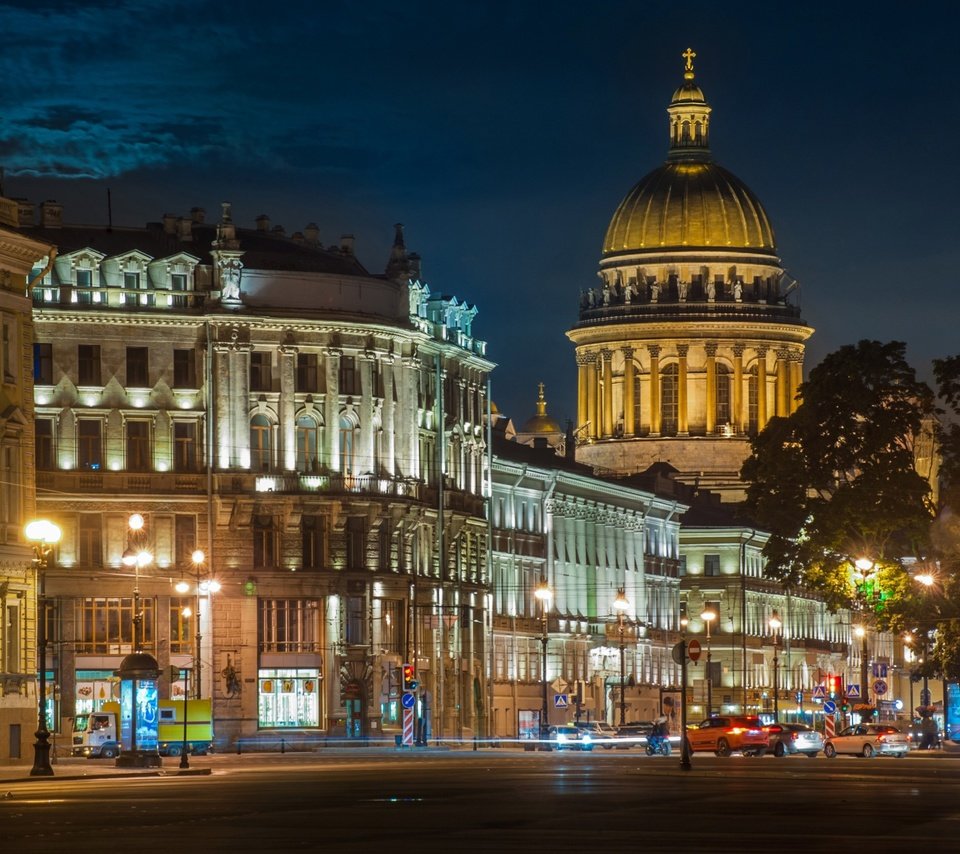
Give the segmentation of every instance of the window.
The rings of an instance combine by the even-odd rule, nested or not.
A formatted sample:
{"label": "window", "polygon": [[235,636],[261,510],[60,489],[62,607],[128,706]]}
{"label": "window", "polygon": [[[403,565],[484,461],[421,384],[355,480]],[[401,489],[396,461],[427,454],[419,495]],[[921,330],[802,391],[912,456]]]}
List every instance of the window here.
{"label": "window", "polygon": [[183,306],[187,305],[187,298],[184,294],[187,290],[187,275],[182,273],[175,273],[171,275],[171,290],[175,292],[171,299],[171,305],[176,306]]}
{"label": "window", "polygon": [[271,353],[267,352],[252,352],[250,355],[250,391],[271,391],[272,387],[271,364]]}
{"label": "window", "polygon": [[101,386],[101,362],[99,345],[78,345],[78,386]]}
{"label": "window", "polygon": [[194,349],[174,349],[174,382],[173,387],[179,389],[197,389],[196,356]]}
{"label": "window", "polygon": [[175,564],[182,569],[193,568],[192,557],[193,553],[198,547],[196,516],[177,513],[175,517],[174,532],[174,552]]}
{"label": "window", "polygon": [[686,576],[687,572],[687,560],[686,555],[681,555],[679,559],[678,568],[678,576],[682,577]]}
{"label": "window", "polygon": [[79,304],[89,304],[93,302],[92,283],[93,285],[93,271],[89,269],[78,269],[76,272],[76,284],[77,292],[76,299]]}
{"label": "window", "polygon": [[174,470],[179,471],[197,471],[196,423],[192,422],[179,422],[174,422]]}
{"label": "window", "polygon": [[18,333],[16,319],[13,315],[3,314],[0,323],[0,370],[0,381],[8,383],[16,382],[18,373],[17,366],[18,340]]}
{"label": "window", "polygon": [[343,415],[340,419],[340,471],[344,474],[352,474],[355,463],[355,447],[354,442],[356,426],[351,418]]}
{"label": "window", "polygon": [[406,653],[404,638],[404,604],[402,600],[396,599],[381,599],[379,603],[380,616],[378,630],[379,637],[376,641],[377,647],[391,653],[402,655]]}
{"label": "window", "polygon": [[0,446],[0,525],[7,525],[18,526],[21,522],[21,504],[23,488],[20,461],[20,445],[9,442]]}
{"label": "window", "polygon": [[356,367],[356,361],[354,357],[350,356],[342,356],[340,360],[339,381],[339,393],[345,395],[357,395],[360,393],[359,386],[359,379]]}
{"label": "window", "polygon": [[676,435],[678,428],[678,380],[679,370],[678,365],[672,364],[665,367],[661,374],[661,434],[666,435]]}
{"label": "window", "polygon": [[142,420],[131,420],[126,423],[126,443],[127,471],[149,471],[152,467],[152,462],[150,444],[150,423]]}
{"label": "window", "polygon": [[79,515],[78,526],[78,555],[81,566],[88,567],[99,567],[103,565],[102,533],[102,522],[101,515],[97,513],[84,513]]}
{"label": "window", "polygon": [[298,353],[297,361],[296,392],[314,392],[318,391],[318,366],[316,354]]}
{"label": "window", "polygon": [[2,649],[2,658],[0,658],[0,665],[5,673],[12,674],[23,673],[25,668],[21,664],[21,647],[20,643],[21,623],[21,615],[19,603],[11,603],[8,599],[3,609],[2,641],[0,639],[0,649]]}
{"label": "window", "polygon": [[299,653],[320,651],[319,637],[319,602],[314,599],[261,599],[259,603],[259,642],[261,652]]}
{"label": "window", "polygon": [[716,424],[722,425],[731,423],[730,389],[731,385],[731,379],[729,369],[726,365],[717,364],[716,367]]}
{"label": "window", "polygon": [[351,517],[347,519],[346,534],[346,560],[348,569],[364,569],[365,562],[366,519],[359,517]]}
{"label": "window", "polygon": [[271,424],[266,416],[258,414],[251,419],[250,438],[251,470],[256,471],[269,471],[271,467]]}
{"label": "window", "polygon": [[346,644],[351,645],[366,645],[367,641],[365,610],[366,599],[362,596],[347,596],[345,602],[346,614],[345,624]]}
{"label": "window", "polygon": [[299,728],[319,726],[319,670],[315,668],[260,668],[258,676],[258,723],[261,728]]}
{"label": "window", "polygon": [[148,378],[148,347],[126,347],[126,386],[131,387],[145,388],[149,386]]}
{"label": "window", "polygon": [[268,516],[257,516],[253,522],[253,564],[255,568],[274,568],[277,562],[276,549],[276,534],[272,519]]}
{"label": "window", "polygon": [[302,515],[301,520],[302,565],[303,569],[318,569],[324,567],[325,538],[324,517],[315,515]]}
{"label": "window", "polygon": [[378,543],[379,547],[379,567],[381,572],[391,572],[392,564],[393,531],[385,519],[381,524],[379,531]]}
{"label": "window", "polygon": [[[82,654],[119,654],[134,650],[134,604],[132,598],[88,598],[76,601],[76,626],[79,639],[75,650]],[[154,634],[154,604],[152,598],[144,597],[139,600],[141,618],[140,646],[145,649],[152,649]]]}
{"label": "window", "polygon": [[46,343],[36,343],[33,345],[34,351],[34,383],[44,385],[53,385],[53,367],[52,344]]}
{"label": "window", "polygon": [[51,470],[55,468],[55,463],[53,433],[53,419],[47,418],[37,418],[35,422],[35,457],[36,467],[41,470]]}
{"label": "window", "polygon": [[704,576],[720,576],[720,555],[716,554],[706,554],[704,557]]}
{"label": "window", "polygon": [[[194,629],[192,613],[195,607],[195,603],[191,597],[171,597],[169,611],[170,653],[190,654],[194,651],[193,640]],[[191,616],[184,616],[184,608],[190,608]]]}
{"label": "window", "polygon": [[139,272],[124,272],[123,277],[123,285],[125,290],[139,290],[141,280],[141,276]]}
{"label": "window", "polygon": [[100,470],[102,463],[102,439],[101,435],[102,427],[101,421],[94,419],[86,419],[80,418],[77,423],[77,433],[78,467],[87,469]]}
{"label": "window", "polygon": [[316,420],[310,416],[301,416],[296,422],[297,458],[297,472],[308,472],[317,471],[319,467],[318,460],[319,429]]}

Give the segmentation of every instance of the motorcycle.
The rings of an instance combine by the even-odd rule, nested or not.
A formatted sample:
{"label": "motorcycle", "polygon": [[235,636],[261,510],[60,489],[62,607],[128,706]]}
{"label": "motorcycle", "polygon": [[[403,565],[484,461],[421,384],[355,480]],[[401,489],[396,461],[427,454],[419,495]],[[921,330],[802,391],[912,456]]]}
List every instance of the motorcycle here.
{"label": "motorcycle", "polygon": [[652,735],[648,737],[646,748],[646,752],[648,756],[658,755],[671,756],[671,745],[668,736]]}

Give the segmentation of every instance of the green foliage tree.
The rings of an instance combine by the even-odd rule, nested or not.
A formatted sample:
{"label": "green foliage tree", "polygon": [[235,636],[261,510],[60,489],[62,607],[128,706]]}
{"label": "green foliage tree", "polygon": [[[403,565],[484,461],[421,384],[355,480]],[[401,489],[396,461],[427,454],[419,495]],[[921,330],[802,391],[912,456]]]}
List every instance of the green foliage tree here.
{"label": "green foliage tree", "polygon": [[[901,608],[914,600],[911,582],[899,559],[911,555],[926,556],[934,511],[929,484],[915,469],[914,442],[935,415],[934,396],[930,387],[918,379],[905,357],[904,343],[865,341],[843,347],[826,357],[800,388],[802,403],[789,418],[773,418],[752,443],[752,452],[740,474],[748,485],[746,507],[756,524],[772,534],[764,550],[768,573],[789,585],[817,589],[832,608],[857,607],[875,610],[878,625],[894,625]],[[853,583],[852,562],[864,555],[876,564],[876,597]]]}

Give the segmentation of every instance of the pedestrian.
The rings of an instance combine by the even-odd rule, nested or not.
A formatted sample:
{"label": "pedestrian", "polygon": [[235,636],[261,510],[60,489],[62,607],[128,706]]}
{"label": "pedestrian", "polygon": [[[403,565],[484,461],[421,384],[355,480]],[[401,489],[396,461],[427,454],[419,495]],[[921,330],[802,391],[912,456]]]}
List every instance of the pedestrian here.
{"label": "pedestrian", "polygon": [[939,734],[937,724],[932,715],[925,715],[921,723],[921,738],[920,749],[935,749],[938,745],[938,738]]}

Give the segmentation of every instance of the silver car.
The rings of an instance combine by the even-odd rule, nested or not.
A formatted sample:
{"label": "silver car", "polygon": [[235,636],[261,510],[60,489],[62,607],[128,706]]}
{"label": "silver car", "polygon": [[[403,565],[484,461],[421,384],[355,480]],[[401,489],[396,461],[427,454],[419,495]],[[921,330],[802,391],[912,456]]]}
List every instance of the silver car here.
{"label": "silver car", "polygon": [[768,748],[777,757],[793,754],[804,754],[812,758],[817,756],[824,746],[823,738],[820,733],[803,724],[783,723],[778,722],[764,728],[769,735]]}
{"label": "silver car", "polygon": [[606,749],[610,749],[616,746],[614,740],[617,735],[617,730],[608,723],[600,721],[592,721],[590,722],[578,722],[574,724],[581,732],[589,734],[593,744],[601,746]]}
{"label": "silver car", "polygon": [[910,748],[908,736],[894,726],[888,724],[866,723],[848,727],[825,741],[824,753],[829,759],[841,753],[859,755],[868,758],[878,755],[893,755],[899,757],[906,755]]}

